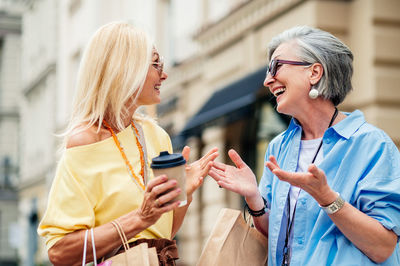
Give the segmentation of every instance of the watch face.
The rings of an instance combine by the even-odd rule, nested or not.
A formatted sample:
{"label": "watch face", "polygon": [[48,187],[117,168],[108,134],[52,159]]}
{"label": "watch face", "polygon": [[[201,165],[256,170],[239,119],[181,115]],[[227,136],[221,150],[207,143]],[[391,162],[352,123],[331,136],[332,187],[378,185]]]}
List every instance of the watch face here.
{"label": "watch face", "polygon": [[345,202],[341,196],[339,195],[337,199],[331,204],[328,206],[322,208],[329,214],[332,214],[338,211],[343,207]]}
{"label": "watch face", "polygon": [[336,204],[331,206],[330,207],[330,211],[332,212],[336,212],[334,211],[338,210],[338,208]]}

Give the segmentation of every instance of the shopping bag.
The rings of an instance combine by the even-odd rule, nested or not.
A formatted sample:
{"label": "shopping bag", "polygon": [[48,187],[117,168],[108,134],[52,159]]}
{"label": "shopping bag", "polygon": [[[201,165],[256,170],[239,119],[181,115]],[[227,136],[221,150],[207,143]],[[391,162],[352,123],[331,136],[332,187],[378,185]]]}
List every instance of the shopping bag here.
{"label": "shopping bag", "polygon": [[[128,250],[124,252],[114,256],[101,263],[97,264],[99,266],[137,266],[141,265],[148,266],[153,266],[150,263],[148,249],[149,251],[148,244],[146,243],[142,243],[142,244],[129,248]],[[158,265],[158,261],[157,260],[157,264],[153,264],[154,265]]]}
{"label": "shopping bag", "polygon": [[85,265],[86,257],[87,241],[87,237],[89,230],[91,235],[93,251],[94,261],[94,266],[136,266],[138,265],[143,266],[159,266],[157,252],[155,248],[148,248],[148,244],[145,242],[130,248],[126,236],[118,222],[113,221],[112,223],[118,232],[125,250],[124,252],[111,257],[101,263],[97,264],[96,251],[94,239],[93,229],[87,230],[85,234],[83,255],[82,266]]}
{"label": "shopping bag", "polygon": [[206,242],[196,266],[222,266],[220,265],[239,266],[247,265],[258,266],[265,265],[267,261],[268,243],[267,238],[255,228],[246,223],[240,211],[231,209],[224,208],[220,212],[210,235]]}
{"label": "shopping bag", "polygon": [[150,248],[148,248],[149,265],[152,266],[159,266],[159,261],[156,248],[154,247]]}

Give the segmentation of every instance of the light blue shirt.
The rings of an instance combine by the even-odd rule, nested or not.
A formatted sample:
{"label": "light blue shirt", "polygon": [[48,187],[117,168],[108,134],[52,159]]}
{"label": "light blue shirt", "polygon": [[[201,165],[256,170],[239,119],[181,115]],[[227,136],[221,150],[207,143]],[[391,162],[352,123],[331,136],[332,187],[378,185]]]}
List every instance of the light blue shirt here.
{"label": "light blue shirt", "polygon": [[[335,191],[339,192],[344,199],[360,211],[377,220],[386,228],[393,231],[398,237],[400,233],[400,152],[389,137],[381,130],[367,123],[361,111],[357,110],[350,114],[343,120],[326,131],[323,137],[323,144],[322,148],[324,159],[318,166],[325,172],[329,186]],[[318,204],[307,192],[301,191],[298,200],[296,214],[293,226],[291,265],[301,266],[306,265],[376,265],[344,236]],[[270,209],[269,222],[269,244],[268,265],[281,265],[284,235],[280,234],[284,216],[285,207],[290,186],[289,183],[281,181],[266,168],[258,187],[262,196],[267,200]],[[274,155],[282,169],[292,172],[296,171],[298,161],[302,129],[296,120],[292,119],[288,129],[272,140],[268,147],[265,159],[267,160],[270,155]],[[382,265],[400,265],[399,241],[392,255]]]}

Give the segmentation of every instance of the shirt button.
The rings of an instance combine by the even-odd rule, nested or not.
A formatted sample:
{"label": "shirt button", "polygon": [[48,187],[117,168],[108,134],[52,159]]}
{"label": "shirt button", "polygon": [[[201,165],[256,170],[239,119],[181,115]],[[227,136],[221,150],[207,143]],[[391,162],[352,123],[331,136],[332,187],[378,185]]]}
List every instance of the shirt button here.
{"label": "shirt button", "polygon": [[325,142],[326,144],[330,144],[331,142],[330,138],[329,140],[328,138]]}
{"label": "shirt button", "polygon": [[300,245],[304,243],[302,242],[304,242],[302,238],[299,238],[297,242],[299,243],[297,244],[301,244]]}

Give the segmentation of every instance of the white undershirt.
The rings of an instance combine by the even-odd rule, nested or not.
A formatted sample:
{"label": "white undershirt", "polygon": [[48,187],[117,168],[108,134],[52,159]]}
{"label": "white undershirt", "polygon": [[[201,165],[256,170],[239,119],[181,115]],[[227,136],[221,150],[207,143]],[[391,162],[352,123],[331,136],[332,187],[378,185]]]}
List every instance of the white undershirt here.
{"label": "white undershirt", "polygon": [[[296,172],[307,172],[308,168],[311,163],[320,144],[322,137],[317,139],[307,140],[301,140],[300,147],[298,164],[297,167]],[[290,218],[292,221],[294,208],[299,195],[300,188],[291,185],[289,194],[290,198]],[[314,163],[317,166],[323,159],[322,146],[319,152]]]}

